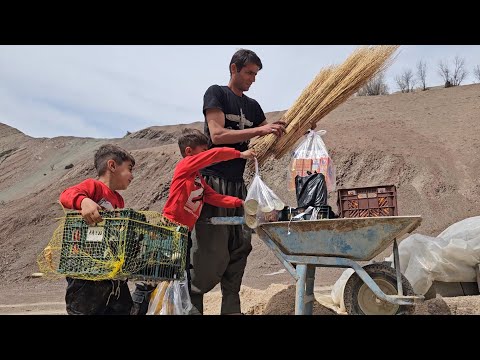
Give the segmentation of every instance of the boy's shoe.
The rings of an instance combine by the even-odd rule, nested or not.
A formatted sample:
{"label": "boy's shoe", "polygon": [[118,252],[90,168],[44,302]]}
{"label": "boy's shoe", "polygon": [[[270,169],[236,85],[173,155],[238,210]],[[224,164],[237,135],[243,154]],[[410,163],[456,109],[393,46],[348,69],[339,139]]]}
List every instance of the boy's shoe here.
{"label": "boy's shoe", "polygon": [[136,283],[135,285],[136,287],[134,291],[131,295],[132,296],[133,304],[131,310],[130,315],[146,315],[147,312],[151,294],[154,290],[156,286],[145,283]]}

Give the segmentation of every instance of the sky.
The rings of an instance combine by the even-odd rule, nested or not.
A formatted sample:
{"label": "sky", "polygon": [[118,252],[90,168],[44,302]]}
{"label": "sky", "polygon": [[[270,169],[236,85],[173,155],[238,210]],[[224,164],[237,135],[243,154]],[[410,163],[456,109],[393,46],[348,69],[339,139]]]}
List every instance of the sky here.
{"label": "sky", "polygon": [[[81,137],[112,138],[123,137],[128,131],[133,132],[152,126],[190,123],[203,120],[202,108],[204,91],[212,84],[227,85],[229,78],[228,66],[233,53],[240,48],[252,49],[262,59],[263,67],[247,94],[259,102],[265,112],[286,110],[293,104],[303,90],[325,66],[342,63],[359,45],[156,45],[141,46],[71,45],[67,46],[23,45],[19,46],[0,46],[0,121],[34,137],[77,136]],[[399,91],[393,78],[407,69],[414,70],[419,59],[427,63],[427,86],[440,86],[443,82],[437,70],[439,61],[447,61],[453,68],[453,61],[456,55],[464,58],[468,74],[462,85],[475,82],[473,68],[480,63],[480,45],[406,45],[400,47],[394,62],[385,73],[390,92]]]}

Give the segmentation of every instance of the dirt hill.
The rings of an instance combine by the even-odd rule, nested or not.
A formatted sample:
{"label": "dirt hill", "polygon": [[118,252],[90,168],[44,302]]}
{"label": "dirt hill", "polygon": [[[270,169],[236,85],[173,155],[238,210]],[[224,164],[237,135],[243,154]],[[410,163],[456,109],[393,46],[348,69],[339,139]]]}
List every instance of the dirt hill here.
{"label": "dirt hill", "polygon": [[[317,127],[328,131],[324,139],[336,167],[338,188],[395,184],[398,191],[399,215],[423,215],[423,222],[416,232],[435,236],[452,223],[480,213],[480,129],[478,123],[480,116],[480,85],[467,85],[445,89],[433,89],[423,92],[371,97],[353,97],[322,120]],[[12,284],[39,270],[35,261],[37,255],[48,242],[56,226],[56,218],[63,214],[57,199],[62,190],[88,177],[94,177],[93,154],[101,144],[112,142],[131,150],[137,162],[134,171],[135,180],[123,194],[129,207],[160,211],[166,199],[173,169],[180,156],[176,143],[177,136],[185,126],[203,129],[203,121],[191,124],[151,127],[117,139],[99,139],[70,137],[32,138],[9,126],[0,123],[0,267],[0,284]],[[263,242],[254,237],[254,249],[249,260],[243,283],[251,287],[265,288],[271,283],[293,283],[288,273],[266,276],[283,268]],[[269,160],[260,171],[265,182],[290,205],[295,206],[294,194],[284,191],[289,157],[278,160]],[[318,284],[331,284],[338,278],[338,271],[321,269]],[[266,114],[270,122],[280,118],[283,111]],[[336,196],[332,193],[329,202],[336,212]],[[387,250],[378,257],[388,256],[392,250]],[[251,173],[246,173],[246,181],[250,180]]]}

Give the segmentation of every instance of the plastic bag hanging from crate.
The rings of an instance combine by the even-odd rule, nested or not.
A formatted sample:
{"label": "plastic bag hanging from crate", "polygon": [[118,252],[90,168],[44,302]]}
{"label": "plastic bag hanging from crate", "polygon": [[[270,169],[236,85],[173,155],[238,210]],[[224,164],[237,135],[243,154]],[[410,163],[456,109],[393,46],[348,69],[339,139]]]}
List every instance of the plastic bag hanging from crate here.
{"label": "plastic bag hanging from crate", "polygon": [[336,187],[336,175],[334,165],[329,155],[326,147],[322,139],[326,132],[324,129],[317,132],[309,130],[305,140],[297,147],[293,154],[289,171],[288,190],[293,191],[296,189],[295,184],[295,179],[297,175],[303,177],[315,173],[322,173],[324,176],[328,192],[335,191]]}
{"label": "plastic bag hanging from crate", "polygon": [[188,289],[188,281],[185,275],[185,280],[164,281],[158,284],[156,288],[152,294],[147,312],[147,315],[187,315],[192,307]]}
{"label": "plastic bag hanging from crate", "polygon": [[160,315],[187,315],[191,309],[192,305],[190,299],[188,288],[188,283],[185,275],[185,280],[172,280],[166,290]]}
{"label": "plastic bag hanging from crate", "polygon": [[244,205],[247,226],[254,228],[258,225],[259,222],[272,221],[272,217],[274,213],[283,210],[285,206],[284,202],[264,183],[260,177],[258,167],[258,162],[255,158],[255,176],[248,190]]}
{"label": "plastic bag hanging from crate", "polygon": [[148,309],[146,315],[160,315],[161,309],[162,311],[163,300],[165,296],[165,293],[170,283],[169,281],[163,281],[158,284],[157,285],[155,289],[151,294]]}

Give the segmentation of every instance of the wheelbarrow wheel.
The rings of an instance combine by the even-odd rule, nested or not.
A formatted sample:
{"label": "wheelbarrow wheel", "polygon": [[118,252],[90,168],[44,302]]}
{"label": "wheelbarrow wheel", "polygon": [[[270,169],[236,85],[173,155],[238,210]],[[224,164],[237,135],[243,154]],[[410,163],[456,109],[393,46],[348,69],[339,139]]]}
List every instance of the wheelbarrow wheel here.
{"label": "wheelbarrow wheel", "polygon": [[[415,305],[399,305],[378,299],[374,293],[355,272],[350,277],[347,281],[344,290],[344,303],[347,313],[351,315],[408,315],[413,313],[415,309]],[[396,270],[390,266],[380,263],[365,265],[363,268],[386,295],[394,295],[398,293],[397,286]],[[402,284],[403,294],[407,296],[414,296],[415,293],[410,283],[402,274]]]}

